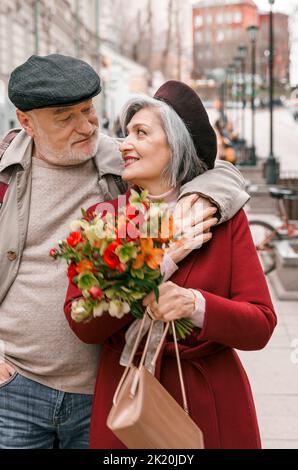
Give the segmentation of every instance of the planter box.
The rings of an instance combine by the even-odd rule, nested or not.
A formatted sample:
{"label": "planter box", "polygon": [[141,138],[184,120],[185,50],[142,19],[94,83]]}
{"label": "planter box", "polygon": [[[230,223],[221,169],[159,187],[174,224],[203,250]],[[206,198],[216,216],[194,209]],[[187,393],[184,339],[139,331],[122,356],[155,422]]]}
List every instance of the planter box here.
{"label": "planter box", "polygon": [[279,299],[286,300],[298,300],[298,239],[290,240],[284,240],[276,242],[276,270],[269,275],[269,277]]}

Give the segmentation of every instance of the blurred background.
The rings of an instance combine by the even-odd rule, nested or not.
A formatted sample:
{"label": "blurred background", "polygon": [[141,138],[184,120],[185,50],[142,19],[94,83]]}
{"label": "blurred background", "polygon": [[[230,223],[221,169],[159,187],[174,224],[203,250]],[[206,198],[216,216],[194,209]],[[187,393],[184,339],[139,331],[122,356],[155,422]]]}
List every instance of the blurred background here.
{"label": "blurred background", "polygon": [[7,86],[11,71],[33,54],[46,55],[52,53],[60,53],[84,59],[98,71],[102,80],[102,91],[95,103],[100,119],[102,131],[110,135],[122,136],[118,118],[121,107],[129,97],[136,93],[145,93],[152,95],[163,82],[169,79],[182,80],[194,88],[205,104],[218,138],[218,158],[228,161],[237,166],[243,174],[251,199],[246,208],[256,246],[266,274],[279,322],[272,339],[264,351],[239,353],[246,367],[254,391],[264,448],[298,448],[298,0],[28,0],[0,0],[0,135],[17,126],[15,110],[7,97]]}

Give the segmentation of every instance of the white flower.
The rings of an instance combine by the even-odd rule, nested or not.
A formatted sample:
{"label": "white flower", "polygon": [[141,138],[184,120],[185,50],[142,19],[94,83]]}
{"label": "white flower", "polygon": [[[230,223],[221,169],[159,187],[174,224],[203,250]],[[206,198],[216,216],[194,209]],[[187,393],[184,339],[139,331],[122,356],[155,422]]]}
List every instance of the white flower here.
{"label": "white flower", "polygon": [[79,322],[80,322],[85,319],[90,315],[90,313],[86,308],[84,299],[80,299],[72,302],[71,313],[71,317],[74,321]]}
{"label": "white flower", "polygon": [[97,240],[97,235],[95,231],[95,226],[91,225],[93,226],[89,226],[85,231],[85,235],[86,233],[87,239],[91,242]]}
{"label": "white flower", "polygon": [[85,231],[89,226],[89,223],[87,221],[79,220],[73,220],[70,225],[71,231],[79,231],[82,227]]}
{"label": "white flower", "polygon": [[103,238],[104,221],[101,219],[97,221],[94,227],[94,230],[96,235],[99,239]]}
{"label": "white flower", "polygon": [[120,300],[111,300],[109,306],[109,311],[110,315],[119,319],[121,318],[130,311],[130,307],[128,303],[127,302],[123,302]]}
{"label": "white flower", "polygon": [[100,303],[96,305],[93,309],[93,316],[96,317],[101,317],[104,312],[108,311],[109,307],[109,304],[105,301],[101,301]]}

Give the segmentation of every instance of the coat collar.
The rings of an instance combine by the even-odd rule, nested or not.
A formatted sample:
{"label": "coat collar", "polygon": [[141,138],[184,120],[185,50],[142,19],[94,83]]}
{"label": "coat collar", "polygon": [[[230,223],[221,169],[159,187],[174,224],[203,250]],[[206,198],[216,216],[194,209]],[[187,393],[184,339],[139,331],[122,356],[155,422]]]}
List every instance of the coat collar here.
{"label": "coat collar", "polygon": [[8,148],[3,155],[0,164],[0,172],[12,165],[21,165],[24,170],[30,166],[31,160],[33,139],[22,129],[16,136],[11,143]]}

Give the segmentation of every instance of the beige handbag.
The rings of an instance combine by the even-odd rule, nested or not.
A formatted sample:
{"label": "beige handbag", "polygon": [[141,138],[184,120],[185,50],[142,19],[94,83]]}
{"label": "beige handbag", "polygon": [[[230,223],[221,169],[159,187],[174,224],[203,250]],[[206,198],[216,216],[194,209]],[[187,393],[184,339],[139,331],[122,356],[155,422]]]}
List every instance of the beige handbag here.
{"label": "beige handbag", "polygon": [[[138,367],[133,365],[133,360],[139,344],[144,323],[143,319],[127,366],[119,383],[113,399],[113,405],[107,420],[107,426],[127,448],[134,449],[204,449],[202,432],[189,416],[178,348],[174,322],[171,322],[174,339],[179,376],[183,399],[183,409],[153,375],[144,367],[144,363],[148,347],[154,321],[151,324],[140,363]],[[151,363],[154,366],[169,327],[169,323],[167,323],[162,337]]]}

